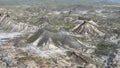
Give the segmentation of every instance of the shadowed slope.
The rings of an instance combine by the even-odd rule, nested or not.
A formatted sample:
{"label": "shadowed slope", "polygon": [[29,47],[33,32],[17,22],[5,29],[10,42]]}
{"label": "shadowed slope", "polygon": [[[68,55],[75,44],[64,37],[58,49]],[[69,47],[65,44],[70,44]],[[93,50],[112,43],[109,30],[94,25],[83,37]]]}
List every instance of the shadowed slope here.
{"label": "shadowed slope", "polygon": [[[66,32],[61,31],[59,32],[51,32],[43,29],[39,29],[39,30],[34,33],[34,34],[29,37],[27,41],[29,42],[27,43],[33,43],[37,45],[38,46],[42,46],[47,44],[48,42],[53,43],[55,44],[53,45],[59,47],[68,48],[79,49],[81,45],[77,40],[78,39],[76,39],[72,36],[70,35]],[[50,40],[51,38],[51,42]]]}

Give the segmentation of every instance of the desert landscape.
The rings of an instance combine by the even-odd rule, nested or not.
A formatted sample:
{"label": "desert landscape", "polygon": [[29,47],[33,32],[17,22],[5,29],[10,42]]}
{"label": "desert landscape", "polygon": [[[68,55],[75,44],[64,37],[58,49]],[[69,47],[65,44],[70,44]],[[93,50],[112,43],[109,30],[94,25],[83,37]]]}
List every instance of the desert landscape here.
{"label": "desert landscape", "polygon": [[0,0],[0,68],[119,68],[120,66],[120,1],[118,0],[65,0]]}

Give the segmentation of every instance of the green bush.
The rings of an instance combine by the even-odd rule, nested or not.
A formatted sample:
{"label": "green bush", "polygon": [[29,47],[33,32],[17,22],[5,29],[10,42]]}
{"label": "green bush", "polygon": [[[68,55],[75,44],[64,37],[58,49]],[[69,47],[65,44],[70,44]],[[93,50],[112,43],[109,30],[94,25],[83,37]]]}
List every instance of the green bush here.
{"label": "green bush", "polygon": [[98,43],[96,47],[95,53],[97,54],[95,55],[108,55],[113,52],[116,48],[117,46],[115,44],[108,42],[103,41],[103,42]]}

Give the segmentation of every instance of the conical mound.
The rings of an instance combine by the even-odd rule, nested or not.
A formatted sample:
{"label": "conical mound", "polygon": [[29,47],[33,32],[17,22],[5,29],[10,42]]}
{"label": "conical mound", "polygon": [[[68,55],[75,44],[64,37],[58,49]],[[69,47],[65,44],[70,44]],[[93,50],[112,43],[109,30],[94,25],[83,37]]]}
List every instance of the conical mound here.
{"label": "conical mound", "polygon": [[98,36],[96,35],[103,36],[105,34],[97,28],[99,27],[95,22],[91,20],[89,21],[83,21],[83,23],[81,23],[76,26],[72,29],[72,31],[77,33],[80,34],[87,36]]}
{"label": "conical mound", "polygon": [[32,43],[38,46],[44,46],[45,45],[46,47],[47,43],[54,43],[54,46],[59,47],[68,48],[79,49],[81,45],[77,40],[76,38],[70,35],[66,32],[62,31],[58,32],[51,32],[47,30],[43,29],[40,29],[33,34],[29,36],[27,41],[29,42],[27,43]]}

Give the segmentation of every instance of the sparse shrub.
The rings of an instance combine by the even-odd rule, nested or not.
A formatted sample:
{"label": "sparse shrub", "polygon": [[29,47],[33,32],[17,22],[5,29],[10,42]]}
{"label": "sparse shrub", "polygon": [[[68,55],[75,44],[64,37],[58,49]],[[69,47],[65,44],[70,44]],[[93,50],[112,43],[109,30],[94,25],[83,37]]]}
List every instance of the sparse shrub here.
{"label": "sparse shrub", "polygon": [[103,42],[98,43],[96,47],[95,53],[97,54],[95,55],[108,55],[114,51],[115,51],[116,47],[117,48],[116,44],[109,42],[101,41]]}

